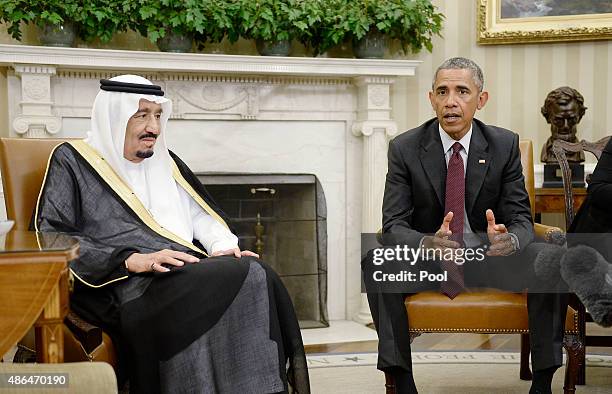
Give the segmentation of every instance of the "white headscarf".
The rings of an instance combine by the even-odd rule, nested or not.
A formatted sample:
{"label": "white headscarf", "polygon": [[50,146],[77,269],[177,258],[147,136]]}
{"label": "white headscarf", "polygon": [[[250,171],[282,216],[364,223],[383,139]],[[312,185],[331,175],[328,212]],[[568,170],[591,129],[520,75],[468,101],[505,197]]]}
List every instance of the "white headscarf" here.
{"label": "white headscarf", "polygon": [[[192,242],[193,230],[189,208],[181,204],[178,187],[172,176],[171,158],[168,151],[165,138],[166,125],[172,110],[172,102],[163,96],[107,91],[102,90],[97,94],[93,107],[91,121],[91,129],[88,133],[85,142],[97,150],[108,163],[135,193],[159,224],[187,241]],[[138,163],[133,163],[123,157],[126,129],[128,121],[138,111],[140,99],[144,99],[161,105],[160,134],[154,146],[154,155]],[[150,81],[142,77],[134,75],[122,75],[110,79],[113,81],[153,85]]]}

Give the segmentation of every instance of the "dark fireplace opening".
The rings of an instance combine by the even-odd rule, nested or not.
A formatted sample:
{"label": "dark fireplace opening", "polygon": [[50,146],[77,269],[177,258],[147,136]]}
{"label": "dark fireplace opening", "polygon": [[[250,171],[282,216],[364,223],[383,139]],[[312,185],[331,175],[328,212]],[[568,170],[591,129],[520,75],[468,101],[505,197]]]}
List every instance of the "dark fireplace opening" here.
{"label": "dark fireplace opening", "polygon": [[301,328],[329,327],[327,313],[327,252],[326,205],[323,190],[315,175],[307,174],[231,174],[199,173],[197,176],[229,218],[229,225],[239,238],[240,248],[258,252],[262,259],[278,273],[291,296]]}

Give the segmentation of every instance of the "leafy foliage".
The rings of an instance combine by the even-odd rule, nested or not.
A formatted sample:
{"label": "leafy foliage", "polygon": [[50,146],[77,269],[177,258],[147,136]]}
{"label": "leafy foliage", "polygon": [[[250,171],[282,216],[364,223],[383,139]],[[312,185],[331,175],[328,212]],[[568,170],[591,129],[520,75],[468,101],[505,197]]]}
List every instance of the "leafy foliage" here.
{"label": "leafy foliage", "polygon": [[77,32],[80,38],[87,42],[99,39],[103,42],[109,42],[115,33],[127,31],[129,27],[129,15],[136,12],[136,4],[130,0],[85,0],[79,2],[83,5],[78,8],[73,20],[77,22],[79,26]]}
{"label": "leafy foliage", "polygon": [[404,53],[410,51],[417,53],[425,46],[428,51],[432,51],[432,39],[434,35],[440,35],[444,16],[436,11],[436,7],[428,0],[345,0],[344,19],[342,26],[346,28],[347,33],[355,39],[361,39],[370,31],[377,30],[392,38],[400,41]]}
{"label": "leafy foliage", "polygon": [[16,39],[21,39],[20,23],[51,24],[56,25],[70,21],[74,22],[78,36],[87,42],[97,38],[103,41],[109,41],[114,33],[131,29],[155,42],[170,32],[194,37],[200,46],[207,42],[221,42],[225,36],[233,43],[240,37],[276,41],[296,39],[313,49],[315,54],[321,53],[349,38],[360,39],[371,31],[378,30],[391,38],[399,40],[404,51],[418,52],[423,46],[431,52],[433,35],[440,35],[444,16],[436,11],[430,0],[0,0],[0,21],[7,24],[9,33]]}
{"label": "leafy foliage", "polygon": [[203,31],[204,28],[201,19],[194,15],[193,7],[197,0],[186,0],[182,1],[168,0],[137,0],[138,7],[136,12],[131,16],[130,25],[132,29],[137,31],[142,35],[149,38],[152,42],[156,42],[170,32],[185,35],[192,35],[194,31]]}
{"label": "leafy foliage", "polygon": [[197,41],[202,43],[206,41],[215,42],[221,42],[225,35],[231,43],[236,42],[240,36],[240,32],[235,21],[240,5],[238,1],[234,0],[207,0],[205,1],[199,1],[199,7],[198,12],[206,22],[204,32],[196,34]]}
{"label": "leafy foliage", "polygon": [[86,41],[91,41],[98,38],[105,42],[110,40],[114,33],[127,30],[127,14],[135,9],[135,2],[128,0],[37,0],[0,0],[0,21],[8,25],[8,32],[13,38],[21,40],[21,23],[33,23],[40,27],[48,24],[53,25],[60,25],[68,22],[73,23],[79,37]]}
{"label": "leafy foliage", "polygon": [[0,21],[7,24],[9,34],[14,38],[20,40],[21,36],[20,24],[34,22],[40,27],[46,24],[58,25],[68,20],[73,20],[75,15],[80,7],[78,0],[52,0],[48,1],[24,0],[0,0]]}
{"label": "leafy foliage", "polygon": [[399,40],[404,51],[418,52],[425,46],[430,52],[432,48],[432,39],[434,35],[440,35],[444,16],[436,11],[430,0],[241,0],[250,5],[248,9],[241,8],[241,12],[246,14],[241,17],[241,28],[248,38],[280,39],[295,38],[313,49],[315,55],[322,53],[346,39],[360,39],[371,31],[379,31],[391,38]]}
{"label": "leafy foliage", "polygon": [[290,40],[307,30],[309,26],[303,19],[304,16],[300,9],[306,1],[296,0],[238,0],[239,6],[236,21],[242,37],[249,39],[260,39],[266,41],[275,41]]}
{"label": "leafy foliage", "polygon": [[239,37],[239,33],[234,26],[234,21],[238,5],[237,0],[136,0],[137,10],[130,23],[132,29],[137,31],[154,42],[161,38],[165,37],[168,32],[194,37],[197,41],[202,43],[206,41],[220,42],[226,35],[231,42],[235,42]]}
{"label": "leafy foliage", "polygon": [[347,27],[343,13],[348,0],[296,0],[290,16],[299,32],[298,39],[305,45],[313,49],[314,56],[324,52],[343,41],[346,35]]}

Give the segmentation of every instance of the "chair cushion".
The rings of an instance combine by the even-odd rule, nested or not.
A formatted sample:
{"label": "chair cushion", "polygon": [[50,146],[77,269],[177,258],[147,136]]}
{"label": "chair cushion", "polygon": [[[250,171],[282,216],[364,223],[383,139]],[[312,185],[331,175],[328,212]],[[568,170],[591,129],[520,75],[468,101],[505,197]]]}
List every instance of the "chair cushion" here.
{"label": "chair cushion", "polygon": [[[494,289],[483,289],[475,292],[462,293],[452,300],[439,292],[424,292],[408,296],[405,301],[410,325],[410,332],[463,332],[486,333],[528,333],[527,295],[522,293],[509,293]],[[577,334],[578,326],[578,317],[575,310],[569,307],[566,319],[566,333]]]}

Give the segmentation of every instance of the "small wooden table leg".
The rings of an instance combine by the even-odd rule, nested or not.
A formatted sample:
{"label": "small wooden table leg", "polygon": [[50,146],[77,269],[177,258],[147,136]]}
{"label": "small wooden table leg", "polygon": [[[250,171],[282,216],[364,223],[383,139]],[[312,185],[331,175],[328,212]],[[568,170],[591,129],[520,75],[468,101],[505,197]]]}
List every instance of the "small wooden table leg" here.
{"label": "small wooden table leg", "polygon": [[62,274],[56,286],[50,295],[49,299],[35,325],[35,331],[37,355],[37,362],[42,363],[62,363],[64,359],[63,321],[68,311],[68,277],[66,269]]}
{"label": "small wooden table leg", "polygon": [[42,363],[62,363],[64,359],[63,349],[64,351],[62,321],[48,321],[46,320],[37,322],[35,329],[36,337],[37,362]]}

